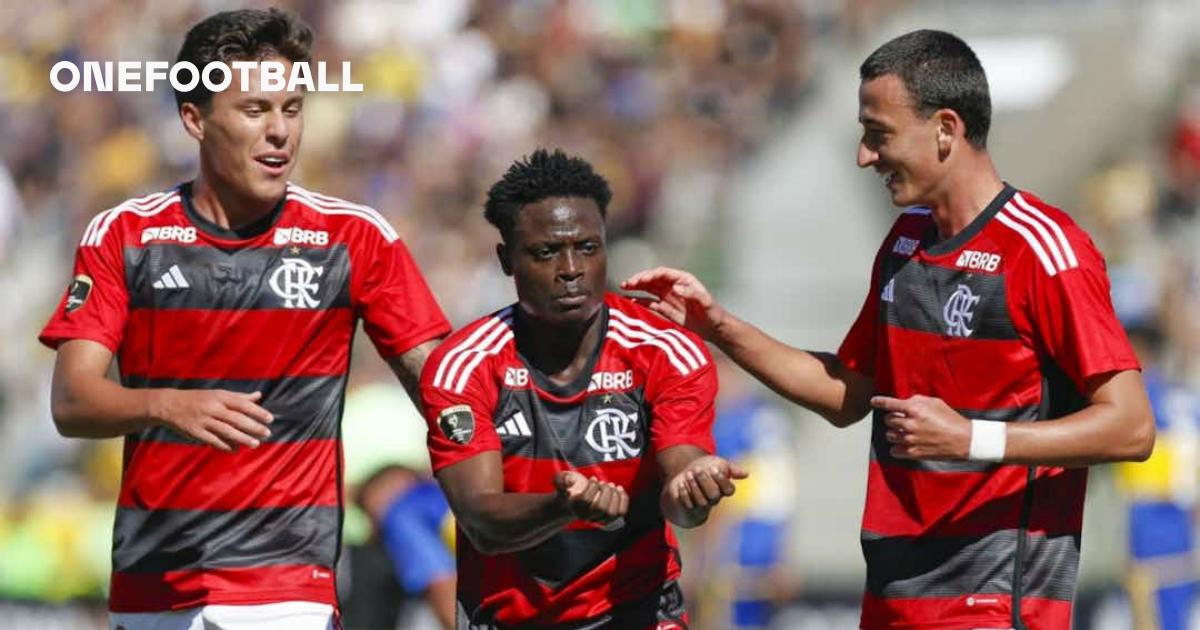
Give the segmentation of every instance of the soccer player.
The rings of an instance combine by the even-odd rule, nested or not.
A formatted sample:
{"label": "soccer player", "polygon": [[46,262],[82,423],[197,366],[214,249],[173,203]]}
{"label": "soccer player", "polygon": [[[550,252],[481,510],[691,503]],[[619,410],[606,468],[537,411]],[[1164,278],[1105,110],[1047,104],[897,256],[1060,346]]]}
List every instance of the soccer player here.
{"label": "soccer player", "polygon": [[[335,572],[342,516],[340,419],[351,341],[358,320],[401,379],[414,386],[426,356],[450,328],[407,250],[387,221],[372,209],[288,184],[303,130],[303,92],[263,92],[254,69],[246,92],[236,78],[226,91],[176,93],[180,118],[199,146],[199,173],[193,181],[121,204],[97,215],[86,228],[77,251],[73,282],[39,339],[57,351],[51,407],[58,430],[65,436],[91,438],[125,437],[124,469],[114,529],[111,624],[125,629],[272,628],[299,630],[332,628],[336,622]],[[245,10],[215,14],[190,28],[178,57],[202,68],[210,61],[277,60],[286,65],[309,59],[312,31],[286,12]],[[119,357],[120,384],[104,378],[115,355]]]}
{"label": "soccer player", "polygon": [[496,251],[503,271],[514,278],[518,301],[457,331],[430,357],[420,381],[433,468],[458,522],[458,627],[476,629],[531,627],[651,629],[685,628],[687,622],[678,582],[680,567],[676,541],[667,521],[683,527],[697,527],[746,472],[713,454],[712,427],[717,380],[711,357],[701,340],[627,299],[606,291],[605,213],[611,194],[607,182],[584,160],[540,149],[516,164],[489,190],[485,214],[502,236]]}
{"label": "soccer player", "polygon": [[1000,180],[986,148],[991,109],[986,76],[971,48],[950,33],[922,29],[899,37],[875,50],[860,67],[859,120],[864,130],[858,149],[858,166],[877,170],[901,214],[879,249],[866,302],[836,356],[803,351],[783,344],[723,310],[693,275],[665,268],[638,273],[623,284],[661,297],[653,309],[701,333],[776,392],[821,414],[836,427],[854,423],[873,409],[872,446],[861,541],[868,572],[861,622],[863,628],[1027,628],[1039,630],[1069,628],[1078,561],[1087,465],[1148,457],[1154,440],[1154,426],[1137,360],[1113,312],[1103,259],[1087,235],[1065,212]]}

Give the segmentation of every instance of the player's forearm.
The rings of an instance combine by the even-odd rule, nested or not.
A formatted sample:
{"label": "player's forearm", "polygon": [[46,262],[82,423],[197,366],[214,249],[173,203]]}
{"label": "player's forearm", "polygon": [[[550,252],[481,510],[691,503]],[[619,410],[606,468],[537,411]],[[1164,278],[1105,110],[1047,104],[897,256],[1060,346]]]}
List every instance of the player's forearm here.
{"label": "player's forearm", "polygon": [[1009,423],[1006,428],[1005,463],[1072,467],[1119,461],[1145,461],[1152,451],[1155,437],[1154,420],[1139,372],[1131,370],[1115,374],[1098,397],[1082,410],[1059,419],[1029,423]]}
{"label": "player's forearm", "polygon": [[1081,411],[1059,419],[1032,423],[1010,423],[1007,427],[1005,463],[1032,465],[1075,467],[1120,461],[1143,461],[1149,457],[1154,441],[1153,419],[1124,418],[1111,404],[1100,403],[1092,405]]}
{"label": "player's forearm", "polygon": [[99,439],[117,437],[138,431],[156,424],[153,413],[156,390],[146,389],[130,389],[101,376],[89,375],[81,375],[55,381],[52,391],[51,409],[56,427],[61,435],[68,437],[91,438]]}
{"label": "player's forearm", "polygon": [[477,495],[466,502],[471,506],[459,518],[463,530],[481,553],[492,554],[515,552],[536,546],[554,535],[575,518],[568,510],[557,493],[498,493]]}
{"label": "player's forearm", "polygon": [[844,427],[858,421],[869,411],[873,385],[869,379],[847,369],[833,355],[809,352],[788,345],[768,335],[753,325],[727,314],[714,335],[714,342],[740,366],[772,390],[791,401],[819,414],[835,426]]}

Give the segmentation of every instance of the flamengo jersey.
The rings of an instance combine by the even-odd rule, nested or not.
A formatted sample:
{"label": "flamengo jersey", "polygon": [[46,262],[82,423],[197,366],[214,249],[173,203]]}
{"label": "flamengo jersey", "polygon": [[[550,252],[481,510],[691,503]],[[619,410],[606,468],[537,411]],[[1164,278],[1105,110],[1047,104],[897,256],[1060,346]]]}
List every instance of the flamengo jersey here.
{"label": "flamengo jersey", "polygon": [[252,604],[300,600],[336,604],[333,571],[338,554],[342,509],[340,423],[351,341],[359,317],[381,355],[389,358],[448,332],[449,327],[397,232],[374,210],[290,185],[285,199],[258,223],[234,234],[207,221],[192,210],[188,183],[175,189],[127,202],[96,216],[86,229],[77,252],[74,282],[39,338],[50,348],[70,339],[89,339],[105,345],[117,355],[123,385],[135,388],[161,387],[264,392],[261,403],[275,418],[261,447],[226,453],[159,426],[126,436],[123,474],[114,531],[111,611],[153,612],[213,604]]}
{"label": "flamengo jersey", "polygon": [[656,453],[673,446],[690,443],[711,454],[714,449],[711,435],[717,380],[709,351],[698,338],[624,297],[608,293],[602,312],[603,341],[577,383],[559,387],[524,362],[515,345],[512,306],[480,319],[452,335],[427,361],[420,388],[429,425],[429,445],[434,472],[489,450],[502,452],[505,492],[554,493],[553,479],[557,471],[572,469],[623,486],[631,498],[624,528],[608,533],[591,523],[576,521],[542,544],[521,552],[481,555],[460,531],[457,544],[459,620],[460,628],[541,627],[579,628],[612,627],[639,629],[673,621],[683,627],[683,606],[676,581],[681,573],[676,540],[657,505],[661,488]]}
{"label": "flamengo jersey", "polygon": [[[1021,423],[1060,417],[1082,408],[1087,378],[1139,366],[1113,311],[1103,259],[1089,238],[1066,214],[1032,195],[1007,187],[960,235],[936,244],[936,228],[927,209],[910,209],[899,218],[877,255],[870,293],[838,356],[852,370],[872,376],[879,393],[903,398],[919,394],[940,397],[965,417]],[[944,462],[900,460],[891,456],[880,411],[875,412],[862,545],[867,564],[867,584],[862,613],[863,628],[958,630],[968,628],[1069,629],[1079,553],[1087,468],[1030,467],[963,461]]]}

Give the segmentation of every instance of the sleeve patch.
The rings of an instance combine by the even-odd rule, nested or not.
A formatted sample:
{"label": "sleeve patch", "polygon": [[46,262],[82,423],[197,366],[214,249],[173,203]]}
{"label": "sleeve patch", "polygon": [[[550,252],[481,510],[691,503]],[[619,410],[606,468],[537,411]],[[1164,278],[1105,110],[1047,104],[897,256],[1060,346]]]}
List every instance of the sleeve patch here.
{"label": "sleeve patch", "polygon": [[78,309],[84,305],[90,295],[93,284],[93,280],[87,275],[81,274],[75,276],[68,288],[65,309],[65,313],[70,313]]}
{"label": "sleeve patch", "polygon": [[459,444],[466,445],[471,441],[475,433],[475,418],[469,405],[456,405],[444,409],[439,413],[438,425],[444,435],[449,439]]}

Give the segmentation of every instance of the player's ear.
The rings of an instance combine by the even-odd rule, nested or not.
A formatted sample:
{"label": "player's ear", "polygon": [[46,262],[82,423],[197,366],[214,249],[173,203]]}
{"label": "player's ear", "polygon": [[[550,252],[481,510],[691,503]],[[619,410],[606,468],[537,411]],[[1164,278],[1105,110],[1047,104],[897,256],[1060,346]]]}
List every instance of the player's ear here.
{"label": "player's ear", "polygon": [[204,134],[204,126],[203,113],[195,103],[185,102],[180,106],[179,113],[181,119],[188,134],[196,140],[199,141],[203,140]]}
{"label": "player's ear", "polygon": [[496,245],[496,253],[502,269],[503,273],[508,276],[512,276],[513,274],[511,263],[508,256],[508,249],[506,244],[502,242]]}
{"label": "player's ear", "polygon": [[932,114],[937,127],[937,144],[939,159],[944,161],[948,156],[957,139],[965,134],[965,123],[957,113],[950,109],[942,109]]}

